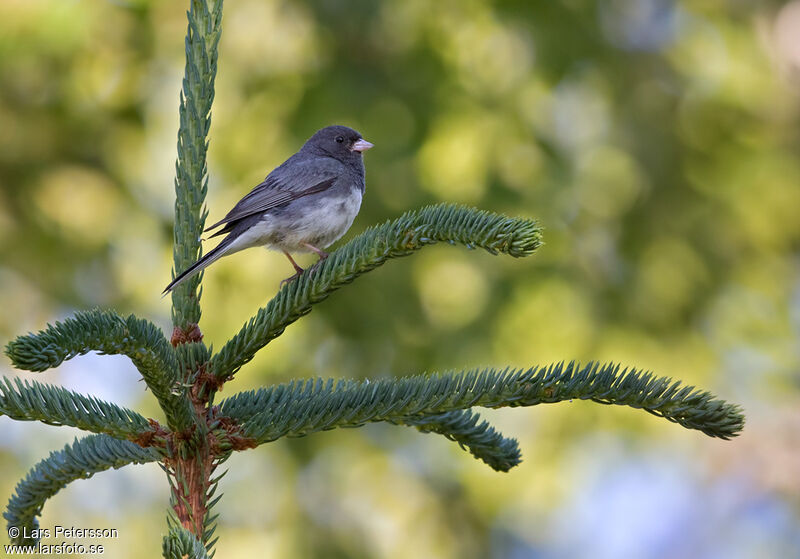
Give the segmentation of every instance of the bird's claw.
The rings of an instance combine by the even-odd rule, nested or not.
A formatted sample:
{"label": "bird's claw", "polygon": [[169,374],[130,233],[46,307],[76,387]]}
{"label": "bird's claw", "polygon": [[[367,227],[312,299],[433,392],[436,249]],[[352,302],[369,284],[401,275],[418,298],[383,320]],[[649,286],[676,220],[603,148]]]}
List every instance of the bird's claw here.
{"label": "bird's claw", "polygon": [[282,280],[280,283],[279,287],[282,287],[281,288],[286,284],[290,283],[294,281],[300,277],[304,271],[304,270],[301,269],[291,276]]}
{"label": "bird's claw", "polygon": [[319,260],[315,263],[309,268],[308,267],[309,274],[311,274],[315,273],[318,267],[328,258],[328,254],[324,254],[324,256],[320,256]]}

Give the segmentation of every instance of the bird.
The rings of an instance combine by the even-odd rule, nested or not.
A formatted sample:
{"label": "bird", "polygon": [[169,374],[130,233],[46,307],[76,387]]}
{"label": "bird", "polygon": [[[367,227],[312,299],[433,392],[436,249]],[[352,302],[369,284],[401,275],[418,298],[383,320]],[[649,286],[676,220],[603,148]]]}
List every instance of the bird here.
{"label": "bird", "polygon": [[283,252],[294,268],[295,274],[283,280],[281,286],[298,278],[305,270],[296,263],[290,253],[313,252],[319,256],[318,264],[329,256],[324,250],[343,236],[350,227],[359,211],[365,190],[365,172],[363,153],[375,146],[363,138],[359,132],[346,126],[332,125],[319,130],[310,137],[299,150],[271,172],[230,210],[224,218],[205,229],[206,232],[219,228],[211,237],[226,235],[217,246],[176,276],[163,291],[164,295],[220,258],[251,247],[262,246]]}

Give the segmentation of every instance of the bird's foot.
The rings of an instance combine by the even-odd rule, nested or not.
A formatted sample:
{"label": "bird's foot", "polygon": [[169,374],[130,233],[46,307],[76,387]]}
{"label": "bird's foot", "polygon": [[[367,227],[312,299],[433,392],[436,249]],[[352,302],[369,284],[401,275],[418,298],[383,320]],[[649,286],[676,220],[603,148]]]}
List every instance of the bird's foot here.
{"label": "bird's foot", "polygon": [[280,282],[280,286],[281,288],[286,284],[290,283],[294,281],[300,277],[304,271],[303,269],[298,269],[295,274],[287,278],[286,278]]}
{"label": "bird's foot", "polygon": [[319,266],[324,260],[325,259],[321,258],[309,268],[308,269],[310,275],[312,275],[315,273]]}
{"label": "bird's foot", "polygon": [[289,260],[293,266],[296,272],[295,274],[281,281],[279,287],[283,287],[284,285],[289,283],[295,280],[301,276],[305,270],[297,264],[288,252],[284,250],[283,252]]}
{"label": "bird's foot", "polygon": [[315,263],[309,268],[309,273],[311,274],[315,273],[315,272],[320,265],[327,259],[329,255],[326,253],[322,252],[319,257],[319,260]]}

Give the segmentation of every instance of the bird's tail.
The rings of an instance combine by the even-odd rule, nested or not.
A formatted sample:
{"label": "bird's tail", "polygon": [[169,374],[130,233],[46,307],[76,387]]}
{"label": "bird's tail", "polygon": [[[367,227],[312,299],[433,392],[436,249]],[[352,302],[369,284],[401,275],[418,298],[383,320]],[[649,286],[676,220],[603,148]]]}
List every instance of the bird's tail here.
{"label": "bird's tail", "polygon": [[229,237],[224,239],[217,246],[194,263],[187,269],[175,277],[163,291],[161,295],[165,295],[176,287],[214,262],[223,256],[227,253],[232,240]]}

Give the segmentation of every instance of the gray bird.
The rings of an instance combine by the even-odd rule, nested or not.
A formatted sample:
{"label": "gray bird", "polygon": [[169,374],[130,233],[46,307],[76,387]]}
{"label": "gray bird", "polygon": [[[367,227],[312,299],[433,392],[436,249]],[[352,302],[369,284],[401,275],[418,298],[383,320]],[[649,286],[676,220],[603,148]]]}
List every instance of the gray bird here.
{"label": "gray bird", "polygon": [[176,277],[164,290],[165,294],[190,277],[224,256],[255,246],[263,246],[282,251],[293,265],[296,273],[280,283],[292,281],[305,271],[292,259],[291,252],[315,252],[322,261],[329,256],[323,250],[341,237],[350,227],[359,210],[365,189],[365,172],[362,153],[374,146],[356,131],[348,127],[335,125],[318,130],[298,151],[273,171],[235,206],[223,219],[209,227],[205,231],[223,227],[211,236],[226,235],[217,246]]}

